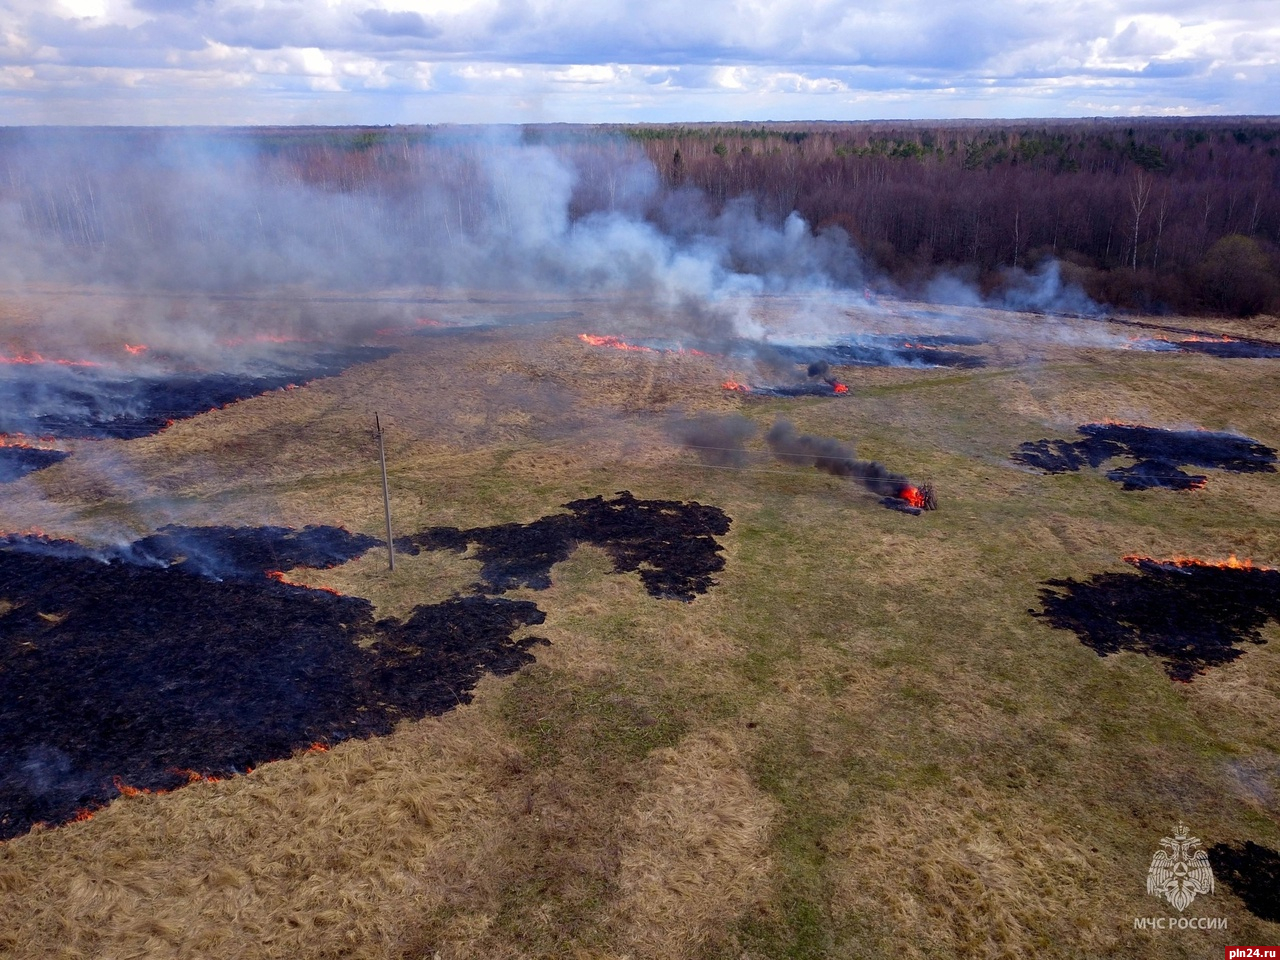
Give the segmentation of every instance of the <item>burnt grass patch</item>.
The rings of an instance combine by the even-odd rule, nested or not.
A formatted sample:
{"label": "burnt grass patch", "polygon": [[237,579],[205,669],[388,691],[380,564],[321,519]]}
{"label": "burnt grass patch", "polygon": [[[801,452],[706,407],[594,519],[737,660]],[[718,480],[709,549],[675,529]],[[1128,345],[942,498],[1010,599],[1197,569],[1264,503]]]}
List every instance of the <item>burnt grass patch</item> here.
{"label": "burnt grass patch", "polygon": [[1280,852],[1251,841],[1236,845],[1216,844],[1208,850],[1211,865],[1217,880],[1226,884],[1241,900],[1249,911],[1261,919],[1274,923],[1280,923]]}
{"label": "burnt grass patch", "polygon": [[752,386],[748,392],[749,396],[764,398],[768,397],[779,398],[811,397],[848,397],[848,390],[838,391],[834,383],[826,382],[816,382],[791,385],[761,386]]}
{"label": "burnt grass patch", "polygon": [[0,445],[0,483],[11,482],[60,462],[70,456],[68,452],[23,446]]}
{"label": "burnt grass patch", "polygon": [[333,567],[383,542],[334,527],[165,527],[140,540],[97,547],[36,535],[0,534],[0,841],[26,832],[38,823],[61,824],[103,806],[125,792],[173,790],[199,779],[232,776],[314,746],[388,734],[399,720],[442,714],[468,701],[484,673],[511,674],[534,659],[530,648],[547,640],[515,633],[546,619],[535,603],[484,595],[520,586],[549,587],[551,567],[584,541],[604,548],[619,571],[637,571],[651,595],[687,600],[709,588],[724,562],[715,536],[727,532],[730,520],[719,508],[672,501],[641,501],[624,491],[611,500],[598,497],[566,504],[570,512],[533,522],[463,530],[441,526],[396,543],[402,549],[462,549],[475,542],[483,561],[485,584],[475,594],[418,606],[404,619],[375,619],[369,600],[286,582],[282,572],[299,567]]}
{"label": "burnt grass patch", "polygon": [[873,335],[869,334],[821,345],[805,346],[779,346],[772,348],[798,364],[826,363],[833,366],[926,367],[944,367],[971,369],[986,366],[981,356],[945,347],[981,345],[984,341],[975,337],[936,335]]}
{"label": "burnt grass patch", "polygon": [[986,341],[980,338],[960,335],[862,334],[814,344],[788,344],[738,338],[724,341],[642,339],[634,343],[637,348],[659,351],[685,351],[753,360],[771,366],[790,364],[809,366],[825,363],[829,366],[924,367],[978,368],[986,364],[980,355],[947,348],[960,346],[969,347],[984,345]]}
{"label": "burnt grass patch", "polygon": [[244,372],[182,372],[128,376],[108,368],[34,364],[5,365],[0,371],[0,433],[21,433],[59,438],[132,439],[155,434],[175,420],[183,419],[271,391],[339,374],[354,364],[387,358],[395,351],[391,348],[354,346],[313,350],[303,354],[292,351]]}
{"label": "burnt grass patch", "polygon": [[620,491],[609,501],[600,496],[572,501],[563,506],[569,513],[547,516],[527,524],[513,523],[467,529],[438,526],[395,541],[397,549],[415,556],[422,549],[464,552],[473,544],[482,567],[477,593],[500,593],[520,587],[543,590],[551,585],[551,567],[567,559],[578,544],[598,545],[611,559],[616,572],[637,572],[651,596],[690,601],[716,584],[713,574],[723,569],[722,547],[714,538],[728,532],[731,520],[721,509],[692,502],[636,499],[629,491]]}
{"label": "burnt grass patch", "polygon": [[1154,352],[1195,353],[1225,359],[1280,359],[1280,344],[1262,340],[1227,338],[1219,339],[1194,337],[1189,339],[1179,340],[1170,340],[1159,338],[1140,341],[1136,344],[1137,348]]}
{"label": "burnt grass patch", "polygon": [[355,558],[384,542],[374,537],[351,533],[339,527],[313,525],[299,529],[275,526],[249,527],[212,526],[198,527],[166,525],[153,534],[138,540],[90,548],[73,540],[50,538],[38,535],[0,533],[0,550],[68,559],[89,558],[105,564],[116,562],[148,567],[173,568],[215,579],[259,579],[268,571],[287,571],[297,567],[330,568]]}
{"label": "burnt grass patch", "polygon": [[1048,580],[1040,593],[1042,611],[1030,611],[1056,628],[1074,631],[1084,644],[1103,657],[1126,650],[1161,659],[1171,679],[1188,682],[1207,669],[1230,663],[1242,655],[1241,644],[1265,644],[1260,631],[1270,621],[1280,622],[1280,571],[1248,566],[1215,565],[1196,561],[1160,561],[1143,558],[1126,558],[1138,570],[1095,574],[1087,580],[1062,579]]}
{"label": "burnt grass patch", "polygon": [[1087,465],[1096,469],[1114,458],[1133,458],[1134,463],[1117,467],[1107,472],[1107,478],[1122,484],[1124,490],[1144,490],[1158,487],[1183,490],[1201,487],[1208,481],[1205,476],[1185,473],[1181,468],[1191,466],[1245,473],[1275,472],[1276,450],[1250,438],[1230,433],[1194,430],[1178,431],[1140,425],[1094,423],[1080,426],[1077,431],[1083,436],[1078,440],[1047,439],[1022,444],[1012,456],[1013,461],[1050,473],[1074,472]]}
{"label": "burnt grass patch", "polygon": [[483,673],[509,674],[534,659],[528,648],[546,640],[512,637],[520,627],[542,623],[546,616],[532,602],[473,596],[417,607],[405,620],[375,620],[369,600],[279,582],[266,571],[344,558],[367,548],[370,540],[333,529],[171,528],[152,539],[96,552],[66,541],[8,536],[0,545],[0,840],[24,833],[38,822],[60,824],[106,804],[127,790],[169,790],[201,777],[226,777],[313,746],[390,733],[397,721],[443,713],[468,700]]}

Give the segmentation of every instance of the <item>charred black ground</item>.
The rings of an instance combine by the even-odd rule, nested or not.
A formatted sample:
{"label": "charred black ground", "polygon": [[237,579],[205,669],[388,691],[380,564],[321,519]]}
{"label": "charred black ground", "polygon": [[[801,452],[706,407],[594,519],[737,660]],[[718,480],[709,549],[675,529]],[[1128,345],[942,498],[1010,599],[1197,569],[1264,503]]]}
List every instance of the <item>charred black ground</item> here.
{"label": "charred black ground", "polygon": [[687,351],[747,359],[767,367],[779,368],[798,365],[809,368],[824,364],[829,368],[841,366],[938,367],[977,368],[986,364],[980,355],[943,348],[961,346],[979,346],[987,341],[969,336],[899,334],[895,335],[866,334],[814,344],[783,344],[747,339],[722,341],[643,339],[625,342],[639,348],[663,352]]}
{"label": "charred black ground", "polygon": [[1055,627],[1074,631],[1083,643],[1103,657],[1126,650],[1161,658],[1171,679],[1188,681],[1208,668],[1230,663],[1242,655],[1242,643],[1265,644],[1260,631],[1270,621],[1280,622],[1280,571],[1263,568],[1213,565],[1191,561],[1159,561],[1133,557],[1137,572],[1105,572],[1084,580],[1049,580],[1041,591],[1042,612],[1030,611]]}
{"label": "charred black ground", "polygon": [[1250,840],[1238,845],[1216,844],[1208,850],[1211,866],[1218,881],[1226,884],[1241,900],[1249,911],[1261,919],[1280,924],[1280,853]]}
{"label": "charred black ground", "polygon": [[156,568],[176,568],[212,579],[259,580],[266,571],[286,571],[298,567],[329,568],[355,558],[384,541],[331,526],[308,526],[300,529],[272,526],[246,528],[222,526],[194,527],[167,525],[145,539],[90,548],[72,540],[22,534],[0,534],[0,550],[66,559],[90,558],[104,564],[117,563]]}
{"label": "charred black ground", "polygon": [[71,454],[61,451],[22,446],[0,445],[0,483],[11,482],[29,474],[53,465],[67,458]]}
{"label": "charred black ground", "polygon": [[642,583],[652,596],[689,601],[716,583],[712,575],[723,568],[722,546],[713,538],[728,532],[731,520],[721,509],[692,502],[636,499],[629,491],[619,491],[611,501],[598,497],[573,501],[563,506],[571,513],[547,516],[527,524],[514,523],[468,529],[438,526],[396,541],[398,550],[415,555],[422,549],[464,551],[473,544],[482,566],[477,592],[500,593],[519,587],[548,589],[552,565],[566,560],[578,544],[592,544],[606,551],[618,572],[639,572]]}
{"label": "charred black ground", "polygon": [[531,660],[537,637],[512,638],[516,631],[546,618],[533,603],[482,595],[521,585],[548,587],[551,566],[581,542],[600,545],[619,571],[638,571],[651,595],[689,600],[715,583],[711,575],[724,566],[716,536],[728,532],[729,518],[716,507],[670,501],[639,501],[626,491],[609,501],[599,497],[566,504],[570,512],[533,522],[467,530],[434,528],[397,544],[403,549],[457,549],[477,543],[486,579],[475,595],[417,607],[406,620],[375,620],[368,600],[290,584],[270,575],[302,566],[327,568],[357,556],[381,541],[332,527],[166,527],[139,541],[93,548],[43,536],[0,534],[0,840],[26,832],[37,822],[60,823],[112,801],[124,787],[151,790],[175,789],[196,777],[232,775],[311,746],[389,733],[398,720],[440,714],[468,700],[483,673],[509,674]]}
{"label": "charred black ground", "polygon": [[125,374],[115,368],[59,365],[54,363],[10,364],[0,366],[0,433],[17,433],[64,438],[132,439],[157,433],[173,420],[183,419],[265,392],[337,374],[355,364],[385,358],[395,351],[391,348],[354,346],[287,351],[255,363],[246,373],[200,372]]}
{"label": "charred black ground", "polygon": [[517,628],[543,622],[544,614],[531,602],[470,596],[418,607],[406,620],[375,620],[369,601],[270,580],[265,571],[346,558],[371,541],[333,528],[304,529],[172,528],[154,538],[105,552],[85,550],[70,542],[10,537],[0,551],[0,839],[26,832],[36,822],[60,823],[117,797],[122,783],[137,789],[169,789],[200,776],[229,776],[309,746],[389,733],[398,719],[443,713],[467,701],[483,672],[510,673],[533,659],[528,650],[539,638],[512,639]]}
{"label": "charred black ground", "polygon": [[848,390],[839,390],[834,382],[823,381],[790,385],[768,386],[751,386],[747,392],[750,396],[765,397],[848,397]]}
{"label": "charred black ground", "polygon": [[1096,423],[1079,426],[1080,440],[1042,440],[1022,444],[1012,457],[1014,461],[1051,473],[1076,471],[1086,464],[1096,469],[1113,458],[1132,457],[1136,462],[1110,470],[1107,478],[1123,484],[1124,490],[1138,490],[1154,488],[1189,489],[1205,485],[1206,477],[1182,472],[1184,466],[1215,468],[1235,472],[1275,472],[1276,450],[1250,438],[1228,433],[1193,430],[1178,431],[1138,425]]}
{"label": "charred black ground", "polygon": [[775,349],[796,363],[809,365],[824,362],[832,366],[889,366],[976,368],[986,365],[983,358],[975,354],[942,348],[953,346],[977,346],[985,342],[979,338],[964,336],[899,335],[867,335],[838,340],[828,344],[775,346]]}
{"label": "charred black ground", "polygon": [[1182,340],[1170,340],[1159,338],[1138,341],[1134,344],[1135,348],[1156,352],[1198,353],[1225,359],[1280,359],[1280,344],[1267,341],[1251,339],[1194,337]]}

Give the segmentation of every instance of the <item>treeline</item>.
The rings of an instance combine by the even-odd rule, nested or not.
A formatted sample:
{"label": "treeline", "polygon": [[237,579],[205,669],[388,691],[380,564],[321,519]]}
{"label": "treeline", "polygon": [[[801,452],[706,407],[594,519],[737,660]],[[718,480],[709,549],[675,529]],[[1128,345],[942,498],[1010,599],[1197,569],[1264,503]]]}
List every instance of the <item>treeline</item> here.
{"label": "treeline", "polygon": [[[406,280],[439,260],[433,254],[526,216],[528,195],[564,187],[555,171],[493,161],[504,152],[536,143],[570,172],[569,216],[618,209],[673,230],[673,213],[711,218],[745,197],[764,221],[779,225],[795,210],[817,229],[845,232],[871,270],[910,290],[944,270],[992,289],[1015,268],[1030,268],[1051,257],[1095,299],[1119,307],[1246,314],[1280,311],[1280,118],[1196,118],[1186,119],[652,125],[630,126],[421,127],[0,130],[0,221],[73,246],[120,273],[137,251],[184,251],[185,279],[198,278],[202,244],[266,251],[309,244],[353,259],[352,274],[374,281]],[[356,255],[367,250],[376,235],[379,257]]]}
{"label": "treeline", "polygon": [[1280,308],[1280,118],[1207,118],[1188,120],[1090,120],[989,123],[884,123],[620,128],[643,147],[670,189],[694,185],[720,205],[735,197],[750,196],[774,219],[796,209],[816,228],[841,227],[880,269],[908,287],[945,268],[990,285],[999,284],[1004,268],[1029,266],[1051,256],[1097,300],[1123,307],[1250,314]]}

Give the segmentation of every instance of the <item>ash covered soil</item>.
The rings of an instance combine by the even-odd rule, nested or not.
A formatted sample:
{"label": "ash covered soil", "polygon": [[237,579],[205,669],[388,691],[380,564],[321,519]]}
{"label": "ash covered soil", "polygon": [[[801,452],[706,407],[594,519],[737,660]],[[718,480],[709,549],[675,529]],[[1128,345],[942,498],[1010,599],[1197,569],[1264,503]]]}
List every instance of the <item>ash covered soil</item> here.
{"label": "ash covered soil", "polygon": [[65,460],[70,454],[59,450],[13,445],[0,445],[0,483],[11,482]]}
{"label": "ash covered soil", "polygon": [[0,365],[0,433],[21,433],[59,438],[134,439],[154,434],[179,419],[185,419],[237,401],[323,377],[335,376],[352,365],[386,358],[392,351],[389,347],[350,347],[343,348],[319,347],[303,352],[291,351],[268,362],[259,361],[257,372],[145,372],[140,375],[91,367],[75,367],[41,363]]}
{"label": "ash covered soil", "polygon": [[1086,464],[1095,469],[1115,458],[1132,458],[1134,463],[1109,470],[1107,477],[1127,490],[1144,490],[1161,487],[1179,490],[1195,489],[1207,483],[1207,476],[1186,474],[1181,468],[1188,466],[1205,467],[1240,473],[1275,473],[1276,449],[1251,438],[1232,433],[1197,430],[1173,430],[1141,425],[1095,423],[1080,426],[1081,441],[1043,440],[1021,444],[1012,460],[1049,473],[1075,472]]}
{"label": "ash covered soil", "polygon": [[[101,806],[127,790],[170,790],[200,778],[231,776],[313,745],[390,733],[397,721],[443,713],[469,701],[482,673],[510,674],[534,659],[530,649],[546,639],[513,634],[546,618],[533,602],[473,595],[417,606],[407,617],[375,619],[369,600],[284,582],[284,571],[337,565],[364,553],[379,541],[335,528],[168,528],[148,538],[103,550],[89,550],[71,541],[9,535],[0,543],[0,840],[23,833],[39,822],[58,824]],[[724,566],[715,536],[728,532],[729,520],[721,510],[694,503],[640,501],[625,491],[609,502],[599,497],[565,505],[573,512],[515,525],[461,531],[442,527],[406,539],[405,548],[461,548],[478,542],[487,590],[500,593],[515,586],[550,587],[550,569],[582,541],[605,548],[619,571],[637,571],[653,596],[690,600],[716,583],[710,575]]]}
{"label": "ash covered soil", "polygon": [[1266,642],[1260,631],[1270,622],[1280,622],[1280,570],[1132,558],[1137,571],[1098,573],[1086,580],[1050,580],[1041,593],[1043,608],[1039,615],[1056,628],[1075,631],[1083,643],[1104,657],[1126,650],[1160,658],[1170,678],[1187,682],[1208,669],[1230,663],[1242,656],[1245,644],[1259,645]]}

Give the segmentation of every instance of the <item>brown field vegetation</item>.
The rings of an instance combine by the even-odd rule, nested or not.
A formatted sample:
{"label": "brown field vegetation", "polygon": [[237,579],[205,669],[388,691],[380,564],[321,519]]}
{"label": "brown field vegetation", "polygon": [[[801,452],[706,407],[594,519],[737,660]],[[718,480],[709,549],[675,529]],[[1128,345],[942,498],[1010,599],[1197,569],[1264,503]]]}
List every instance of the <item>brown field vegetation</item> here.
{"label": "brown field vegetation", "polygon": [[[1229,943],[1276,942],[1280,928],[1253,917],[1223,885],[1186,914],[1227,918],[1227,931],[1138,932],[1132,918],[1173,913],[1144,890],[1150,855],[1181,819],[1208,843],[1249,839],[1280,848],[1280,635],[1187,685],[1170,681],[1157,661],[1126,653],[1103,658],[1029,614],[1043,580],[1123,568],[1123,554],[1241,556],[1280,565],[1280,510],[1275,475],[1218,473],[1203,491],[1127,493],[1095,471],[1044,477],[1008,461],[1017,444],[1104,419],[1237,430],[1280,446],[1278,363],[1076,346],[1030,335],[1052,323],[1107,330],[1101,323],[1010,313],[996,318],[1010,335],[983,348],[992,363],[979,370],[850,369],[847,400],[759,400],[720,389],[735,365],[715,356],[633,353],[586,346],[575,334],[640,306],[548,297],[484,310],[578,312],[574,320],[403,337],[399,354],[323,381],[229,405],[140,440],[72,443],[72,458],[6,486],[0,527],[90,537],[107,522],[142,532],[158,523],[333,524],[380,536],[383,517],[371,414],[385,418],[396,531],[534,520],[574,498],[615,492],[716,504],[732,517],[719,584],[689,604],[658,600],[588,547],[554,568],[551,589],[513,591],[548,612],[536,663],[511,677],[482,680],[472,705],[399,727],[392,736],[300,754],[242,776],[153,796],[122,797],[89,819],[0,844],[0,955],[17,958],[699,958],[1205,957]],[[669,418],[699,411],[740,412],[765,427],[780,415],[938,488],[941,509],[917,518],[890,511],[850,481],[771,461],[758,442],[745,470],[711,469],[669,439]],[[372,599],[384,616],[467,589],[476,561],[446,552],[403,558],[392,575],[377,551],[337,569],[294,577]],[[1176,323],[1245,336],[1272,322],[1179,317]],[[430,310],[441,320],[476,308],[440,292]],[[12,318],[41,313],[40,298],[7,298]],[[783,322],[796,305],[782,298],[762,304]],[[993,318],[957,308],[952,316],[977,322]]]}

